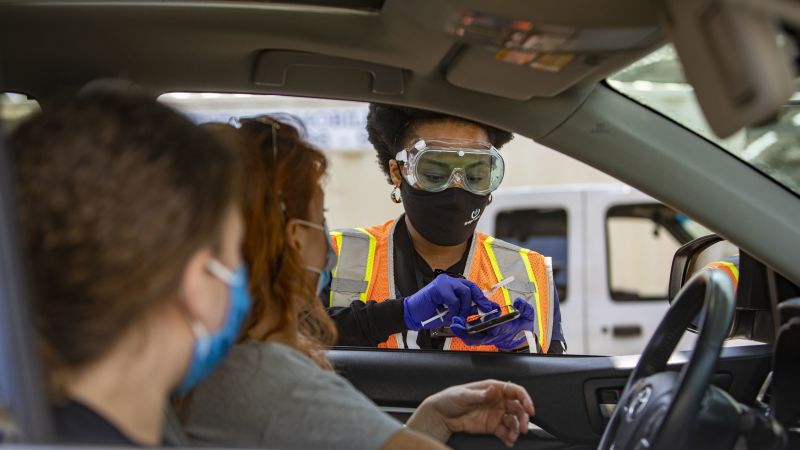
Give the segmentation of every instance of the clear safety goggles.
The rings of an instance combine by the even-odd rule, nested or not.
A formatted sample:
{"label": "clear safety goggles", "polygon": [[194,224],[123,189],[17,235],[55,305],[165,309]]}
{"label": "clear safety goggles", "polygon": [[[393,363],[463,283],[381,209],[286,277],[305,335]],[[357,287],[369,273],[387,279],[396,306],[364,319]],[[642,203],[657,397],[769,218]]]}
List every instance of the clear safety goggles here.
{"label": "clear safety goggles", "polygon": [[444,140],[424,140],[420,139],[398,153],[395,158],[401,165],[401,171],[406,181],[415,188],[431,192],[439,192],[454,186],[459,187],[478,195],[487,195],[498,188],[504,176],[505,167],[503,159],[497,149],[489,144],[472,142]]}

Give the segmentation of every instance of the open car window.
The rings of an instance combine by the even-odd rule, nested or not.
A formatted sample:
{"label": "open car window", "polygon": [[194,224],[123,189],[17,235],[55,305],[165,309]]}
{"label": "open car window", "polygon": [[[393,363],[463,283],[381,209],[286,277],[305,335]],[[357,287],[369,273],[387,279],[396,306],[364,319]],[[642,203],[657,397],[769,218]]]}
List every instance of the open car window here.
{"label": "open car window", "polygon": [[[682,243],[707,232],[692,221],[655,200],[601,172],[522,136],[517,136],[499,150],[506,163],[505,177],[481,221],[478,231],[550,257],[554,285],[559,299],[562,333],[571,354],[621,355],[640,352],[667,308],[666,291],[672,253]],[[392,188],[377,163],[375,150],[369,142],[365,130],[369,104],[361,102],[255,94],[175,92],[162,95],[159,100],[181,111],[197,123],[218,122],[238,125],[242,118],[273,114],[293,116],[303,123],[308,140],[324,152],[330,166],[325,182],[326,219],[331,229],[372,227],[400,217],[405,209],[388,198]],[[623,231],[606,234],[607,210],[589,197],[600,199],[609,208],[619,205],[638,205],[613,210],[613,221],[638,221],[637,233]],[[610,333],[617,322],[640,330],[635,336]],[[609,289],[609,280],[616,285]]]}
{"label": "open car window", "polygon": [[693,89],[686,81],[681,64],[672,45],[667,45],[608,78],[609,85],[623,94],[651,108],[715,143],[728,152],[756,168],[796,194],[800,194],[800,130],[800,90],[784,108],[777,120],[761,127],[751,127],[744,129],[725,139],[718,138],[709,127],[696,100]]}

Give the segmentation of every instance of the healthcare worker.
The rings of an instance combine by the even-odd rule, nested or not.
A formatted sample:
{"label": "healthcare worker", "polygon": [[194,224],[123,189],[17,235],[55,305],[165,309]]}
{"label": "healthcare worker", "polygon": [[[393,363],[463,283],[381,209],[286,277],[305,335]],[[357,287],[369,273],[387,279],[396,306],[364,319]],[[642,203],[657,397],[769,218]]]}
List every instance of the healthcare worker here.
{"label": "healthcare worker", "polygon": [[[531,250],[522,248],[475,231],[479,220],[504,176],[505,165],[498,149],[512,138],[511,133],[456,117],[411,108],[371,104],[367,121],[368,136],[377,152],[379,164],[392,186],[389,198],[404,207],[405,213],[398,218],[367,228],[336,230],[331,235],[339,259],[323,299],[337,324],[341,345],[392,348],[411,348],[474,351],[525,351],[541,353],[563,353],[566,349],[550,259]],[[493,317],[516,310],[520,314],[517,319],[478,333],[467,333],[467,318],[481,312],[498,310]],[[501,281],[505,286],[493,290]]]}

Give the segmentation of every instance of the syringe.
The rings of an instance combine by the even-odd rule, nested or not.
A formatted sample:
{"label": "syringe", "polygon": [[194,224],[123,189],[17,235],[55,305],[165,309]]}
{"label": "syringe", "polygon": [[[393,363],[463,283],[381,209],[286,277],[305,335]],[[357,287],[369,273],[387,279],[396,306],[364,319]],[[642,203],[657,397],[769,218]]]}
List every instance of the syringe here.
{"label": "syringe", "polygon": [[[502,288],[514,281],[514,276],[510,276],[497,283],[489,289],[482,291],[485,297],[489,298]],[[437,320],[439,320],[446,316],[449,310],[445,305],[442,310],[438,310],[438,314],[420,323],[423,327]],[[486,312],[478,310],[478,314],[482,320],[487,315],[494,314],[498,312],[497,310]],[[474,302],[471,305],[476,306]]]}

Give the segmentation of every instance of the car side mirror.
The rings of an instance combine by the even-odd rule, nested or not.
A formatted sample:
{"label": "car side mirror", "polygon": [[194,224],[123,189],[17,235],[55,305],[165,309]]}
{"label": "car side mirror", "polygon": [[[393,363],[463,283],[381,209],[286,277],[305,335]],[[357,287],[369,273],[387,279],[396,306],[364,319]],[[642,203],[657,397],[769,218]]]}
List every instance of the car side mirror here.
{"label": "car side mirror", "polygon": [[[770,343],[774,338],[774,328],[767,281],[771,271],[762,263],[716,234],[711,234],[688,242],[677,250],[673,258],[668,289],[668,300],[672,303],[683,286],[698,272],[709,269],[722,271],[731,278],[735,289],[736,311],[728,338],[741,338]],[[698,316],[693,319],[688,329],[696,333],[701,318]],[[783,278],[779,277],[779,285],[785,284]]]}
{"label": "car side mirror", "polygon": [[739,249],[714,233],[693,240],[685,244],[677,250],[673,258],[670,275],[668,291],[668,299],[671,304],[680,290],[688,281],[691,277],[711,263],[735,257],[738,263]]}

